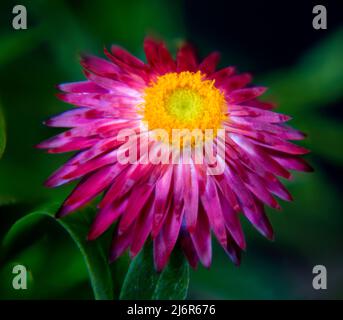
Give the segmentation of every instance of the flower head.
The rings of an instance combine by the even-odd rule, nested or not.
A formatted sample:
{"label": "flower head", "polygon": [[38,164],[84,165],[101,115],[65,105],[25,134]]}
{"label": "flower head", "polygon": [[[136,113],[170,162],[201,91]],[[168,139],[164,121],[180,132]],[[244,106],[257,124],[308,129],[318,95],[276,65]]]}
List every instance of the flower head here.
{"label": "flower head", "polygon": [[291,117],[271,111],[274,105],[258,99],[267,89],[257,86],[246,86],[252,81],[249,74],[236,74],[233,66],[216,70],[219,57],[218,53],[212,53],[199,63],[192,47],[186,43],[179,49],[175,61],[162,42],[147,38],[144,43],[147,63],[143,62],[116,45],[110,51],[104,50],[109,61],[91,56],[83,56],[81,61],[87,81],[59,85],[60,99],[77,107],[45,121],[48,126],[70,128],[64,132],[38,145],[52,153],[79,151],[47,180],[46,185],[52,188],[81,178],[77,186],[63,204],[57,215],[61,217],[83,206],[103,192],[98,211],[87,238],[95,239],[117,221],[111,251],[111,260],[117,259],[128,247],[133,258],[139,252],[149,236],[153,239],[155,264],[157,271],[164,268],[174,247],[178,240],[191,266],[195,267],[199,260],[207,267],[211,265],[211,230],[235,264],[239,264],[241,251],[246,245],[239,218],[242,213],[266,238],[273,239],[272,228],[264,211],[264,204],[274,208],[280,208],[275,196],[287,201],[291,200],[291,196],[277,177],[291,178],[290,170],[311,171],[310,166],[299,156],[309,151],[288,141],[304,139],[304,135],[285,124]]}

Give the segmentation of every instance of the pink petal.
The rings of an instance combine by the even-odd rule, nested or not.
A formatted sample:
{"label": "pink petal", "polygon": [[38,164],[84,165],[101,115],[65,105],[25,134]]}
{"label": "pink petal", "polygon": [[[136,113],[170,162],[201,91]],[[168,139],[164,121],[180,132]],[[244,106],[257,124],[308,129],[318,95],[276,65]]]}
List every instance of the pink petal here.
{"label": "pink petal", "polygon": [[264,110],[257,108],[248,106],[238,105],[230,105],[230,109],[229,114],[230,116],[239,117],[247,117],[250,121],[250,117],[258,121],[272,123],[280,123],[288,121],[292,118],[291,117],[286,115],[274,112],[268,110]]}
{"label": "pink petal", "polygon": [[156,270],[159,272],[164,269],[164,268],[168,262],[171,253],[177,241],[180,229],[183,216],[183,210],[180,211],[170,210],[169,214],[167,215],[166,220],[160,232],[154,240],[154,259]]}
{"label": "pink petal", "polygon": [[119,71],[120,73],[120,68],[114,64],[104,59],[94,56],[86,55],[82,55],[81,58],[81,65],[87,70],[103,77],[110,77],[117,74]]}
{"label": "pink petal", "polygon": [[220,197],[221,201],[221,205],[223,210],[223,215],[227,229],[229,230],[230,234],[241,248],[244,249],[246,248],[246,244],[244,235],[238,215],[238,213],[232,208],[227,200],[222,196]]}
{"label": "pink petal", "polygon": [[239,159],[250,169],[258,174],[262,177],[267,178],[267,172],[281,176],[287,179],[291,179],[291,174],[286,170],[277,162],[273,158],[269,156],[267,152],[260,147],[250,142],[246,139],[240,137],[236,135],[232,135],[232,140],[235,144],[234,148],[239,155]]}
{"label": "pink petal", "polygon": [[184,181],[185,185],[184,196],[185,220],[187,229],[189,232],[193,232],[196,226],[198,209],[199,199],[199,189],[197,175],[196,170],[193,164],[188,165],[184,165]]}
{"label": "pink petal", "polygon": [[275,178],[273,180],[269,180],[271,179],[265,181],[266,187],[269,191],[277,196],[282,199],[286,201],[292,201],[293,199],[291,195],[288,191],[278,179],[274,177]]}
{"label": "pink petal", "polygon": [[99,86],[106,89],[112,93],[113,94],[115,94],[127,96],[135,98],[139,98],[142,94],[136,89],[139,89],[132,86],[128,86],[127,84],[120,81],[114,80],[113,79],[101,76],[85,71],[85,75],[87,79],[95,83]]}
{"label": "pink petal", "polygon": [[139,253],[147,239],[152,228],[152,226],[154,207],[153,201],[151,198],[150,200],[146,205],[142,212],[137,219],[135,228],[134,237],[131,245],[130,252],[131,257],[135,256]]}
{"label": "pink petal", "polygon": [[56,95],[59,99],[65,102],[76,106],[93,108],[98,109],[105,109],[110,111],[114,111],[114,108],[133,107],[139,103],[136,97],[119,95],[111,94],[104,94],[100,95],[97,93],[60,93]]}
{"label": "pink petal", "polygon": [[215,81],[215,86],[218,88],[226,82],[228,78],[232,76],[235,72],[235,68],[231,66],[219,70],[212,74],[207,77],[210,79],[216,80]]}
{"label": "pink petal", "polygon": [[126,233],[118,234],[117,228],[114,233],[114,234],[110,251],[110,262],[112,262],[122,255],[126,249],[130,246],[133,240],[135,228],[133,224]]}
{"label": "pink petal", "polygon": [[114,57],[119,60],[125,64],[133,67],[139,69],[143,69],[146,67],[145,66],[144,62],[139,59],[124,49],[119,46],[114,45],[111,47],[111,51]]}
{"label": "pink petal", "polygon": [[203,73],[208,74],[206,75],[212,74],[215,70],[220,59],[220,53],[218,52],[213,52],[207,56],[200,64],[199,66],[199,70]]}
{"label": "pink petal", "polygon": [[247,104],[252,107],[258,108],[266,110],[270,110],[275,109],[277,105],[273,102],[270,102],[260,101],[256,99],[252,100],[250,100]]}
{"label": "pink petal", "polygon": [[251,82],[252,78],[252,76],[248,73],[242,73],[244,74],[235,75],[226,79],[221,85],[221,88],[227,92],[231,92],[235,90],[240,89],[244,87]]}
{"label": "pink petal", "polygon": [[255,202],[255,206],[253,209],[246,207],[243,209],[245,215],[254,226],[262,235],[271,240],[274,240],[274,235],[272,227],[264,211],[263,205],[257,200]]}
{"label": "pink petal", "polygon": [[104,232],[124,213],[128,203],[128,199],[123,199],[112,204],[106,207],[99,210],[92,224],[88,234],[88,240],[93,240],[100,236]]}
{"label": "pink petal", "polygon": [[168,208],[168,199],[172,198],[171,194],[168,198],[169,191],[171,187],[171,183],[173,174],[173,167],[174,166],[170,165],[165,172],[156,183],[155,194],[155,211],[153,220],[152,237],[156,237],[162,226],[166,216]]}
{"label": "pink petal", "polygon": [[126,211],[121,220],[119,226],[119,232],[125,232],[128,228],[139,215],[144,206],[147,202],[151,194],[154,189],[154,185],[142,184],[144,185],[137,186],[133,189],[129,197],[128,204]]}
{"label": "pink petal", "polygon": [[101,169],[94,173],[90,176],[83,179],[73,191],[70,196],[66,199],[61,208],[57,214],[58,217],[61,217],[79,208],[84,205],[90,201],[106,188],[112,181],[115,175],[115,171],[114,171],[112,166],[108,166]]}
{"label": "pink petal", "polygon": [[106,93],[109,91],[101,87],[90,81],[82,81],[80,82],[75,82],[60,84],[56,87],[62,91],[66,92],[75,93]]}
{"label": "pink petal", "polygon": [[201,197],[201,201],[206,212],[209,218],[210,224],[218,240],[221,245],[226,246],[226,234],[224,220],[222,213],[222,209],[220,203],[217,188],[212,178],[207,179],[206,191]]}
{"label": "pink petal", "polygon": [[229,131],[233,132],[228,135],[233,139],[237,136],[236,132],[241,134],[246,135],[249,142],[262,146],[266,148],[271,149],[282,152],[296,155],[305,154],[309,152],[309,150],[305,148],[283,140],[275,136],[261,132],[258,133],[254,132],[246,131],[241,129],[230,127]]}
{"label": "pink petal", "polygon": [[251,88],[239,89],[229,93],[227,98],[229,103],[234,103],[236,104],[251,100],[263,94],[267,89],[268,88],[262,87],[255,87]]}
{"label": "pink petal", "polygon": [[225,251],[236,266],[238,266],[240,263],[241,255],[241,251],[240,249],[232,238],[229,231],[227,229],[227,240],[228,238],[226,249],[225,247]]}
{"label": "pink petal", "polygon": [[195,72],[197,69],[198,65],[195,50],[190,44],[186,43],[187,44],[182,45],[180,49],[178,50],[177,55],[176,64],[177,62],[177,72],[188,71]]}
{"label": "pink petal", "polygon": [[181,229],[180,236],[180,244],[183,251],[189,263],[192,268],[196,269],[198,262],[199,259],[195,249],[191,238],[189,234],[186,230]]}
{"label": "pink petal", "polygon": [[175,63],[169,52],[165,46],[164,42],[160,42],[148,37],[144,42],[144,49],[146,56],[148,62],[151,67],[160,74],[162,74],[175,71]]}
{"label": "pink petal", "polygon": [[211,234],[209,221],[207,215],[201,205],[198,214],[197,224],[196,228],[194,232],[190,234],[196,252],[201,262],[205,267],[209,268],[211,264],[212,255]]}
{"label": "pink petal", "polygon": [[289,156],[284,154],[273,154],[272,157],[276,161],[280,164],[287,169],[300,171],[311,172],[313,171],[313,169],[304,159],[296,157]]}

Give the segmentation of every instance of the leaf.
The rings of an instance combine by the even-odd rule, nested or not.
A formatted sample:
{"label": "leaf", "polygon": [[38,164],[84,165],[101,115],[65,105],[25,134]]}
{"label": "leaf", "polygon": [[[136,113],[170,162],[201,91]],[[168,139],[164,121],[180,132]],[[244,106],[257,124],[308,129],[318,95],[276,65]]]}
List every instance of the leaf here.
{"label": "leaf", "polygon": [[2,113],[1,106],[0,108],[0,158],[2,157],[5,147],[6,143],[6,139],[5,124],[4,118]]}
{"label": "leaf", "polygon": [[189,284],[189,266],[182,253],[179,247],[175,248],[170,258],[170,261],[168,265],[161,273],[157,273],[154,268],[152,247],[152,243],[148,243],[132,262],[127,273],[121,290],[120,299],[136,299],[140,300],[145,299],[157,300],[176,299],[180,300],[186,298]]}
{"label": "leaf", "polygon": [[100,300],[106,300],[113,299],[113,286],[110,268],[107,256],[105,253],[105,249],[100,240],[94,241],[87,241],[86,238],[89,226],[89,219],[93,215],[92,209],[87,209],[75,214],[66,217],[62,219],[55,219],[54,216],[57,207],[50,206],[31,213],[18,220],[11,228],[5,236],[3,244],[7,253],[20,234],[21,235],[44,219],[51,219],[53,222],[58,224],[68,233],[75,243],[83,256],[88,272],[95,299]]}

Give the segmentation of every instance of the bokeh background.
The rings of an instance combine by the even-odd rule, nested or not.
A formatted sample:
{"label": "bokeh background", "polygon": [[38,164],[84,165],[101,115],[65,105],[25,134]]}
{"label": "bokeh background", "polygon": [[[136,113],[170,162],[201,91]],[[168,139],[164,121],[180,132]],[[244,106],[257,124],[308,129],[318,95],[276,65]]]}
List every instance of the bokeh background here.
{"label": "bokeh background", "polygon": [[[28,10],[28,30],[16,31],[12,28],[12,9],[16,1],[2,0],[0,6],[0,103],[6,126],[6,148],[0,163],[0,243],[16,220],[35,210],[37,206],[50,202],[61,203],[73,186],[48,190],[42,184],[45,178],[67,159],[64,155],[52,156],[35,149],[34,145],[59,131],[42,126],[42,121],[52,115],[68,109],[68,105],[57,100],[55,85],[62,82],[82,80],[83,76],[78,61],[78,53],[85,52],[101,55],[103,47],[118,43],[144,60],[142,42],[145,35],[150,34],[164,38],[173,52],[180,41],[187,39],[195,44],[201,56],[215,49],[222,52],[222,65],[235,65],[239,70],[252,72],[256,83],[269,86],[268,97],[279,104],[279,111],[293,116],[291,124],[310,135],[302,144],[313,151],[307,158],[316,171],[310,174],[295,173],[293,181],[285,182],[295,199],[293,203],[284,203],[282,212],[267,211],[276,232],[276,239],[273,243],[263,238],[244,220],[248,246],[240,268],[233,266],[221,249],[214,243],[213,265],[209,271],[200,266],[197,271],[192,271],[188,299],[314,299],[343,298],[343,212],[342,208],[343,154],[342,142],[343,136],[343,6],[341,1],[320,1],[328,10],[328,30],[314,30],[312,25],[314,1],[198,1],[169,1],[147,0],[127,1],[105,0],[93,1],[69,0],[42,0],[20,1]],[[3,245],[0,252],[0,299],[75,299],[94,298],[83,258],[75,244],[61,227],[52,222],[42,221],[25,231],[10,249]],[[17,291],[11,287],[13,265],[19,263],[29,267],[29,290]],[[328,290],[314,290],[312,286],[312,268],[316,265],[325,265],[328,273]],[[118,295],[122,280],[128,265],[128,257],[123,257],[112,267],[114,294]]]}

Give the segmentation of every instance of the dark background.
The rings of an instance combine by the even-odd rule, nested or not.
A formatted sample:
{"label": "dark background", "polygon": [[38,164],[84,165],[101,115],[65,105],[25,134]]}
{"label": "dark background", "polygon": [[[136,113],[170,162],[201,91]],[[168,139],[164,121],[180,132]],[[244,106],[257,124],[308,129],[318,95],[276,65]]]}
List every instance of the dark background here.
{"label": "dark background", "polygon": [[[316,171],[312,174],[294,173],[294,180],[285,182],[295,199],[293,203],[282,203],[284,209],[280,212],[268,211],[276,233],[276,241],[272,243],[261,237],[248,223],[244,223],[248,246],[239,269],[233,266],[219,247],[214,247],[213,265],[209,271],[201,267],[191,274],[189,298],[246,299],[322,299],[343,297],[342,216],[342,151],[343,55],[343,5],[342,1],[218,1],[112,1],[108,0],[96,1],[20,1],[28,10],[28,30],[16,31],[11,28],[12,9],[16,2],[4,0],[0,5],[0,103],[6,120],[7,143],[4,155],[0,162],[0,242],[15,221],[43,203],[54,201],[60,203],[72,187],[49,190],[41,186],[46,177],[65,160],[65,156],[51,156],[34,149],[34,145],[58,131],[42,126],[42,121],[53,114],[66,110],[68,106],[55,98],[55,84],[62,82],[77,81],[83,79],[77,56],[82,51],[100,55],[103,47],[116,42],[143,59],[142,41],[147,33],[163,37],[173,52],[177,43],[185,39],[192,41],[202,56],[215,49],[222,52],[221,66],[234,65],[241,71],[253,72],[255,82],[270,87],[268,97],[279,104],[279,111],[293,116],[291,124],[308,133],[309,138],[301,144],[313,150],[307,158]],[[30,236],[0,264],[0,298],[93,298],[82,257],[73,243],[60,229],[48,224],[33,230]],[[32,287],[24,293],[15,292],[10,286],[11,266],[19,262],[30,267]],[[312,8],[317,4],[325,5],[328,13],[328,30],[315,30],[312,26]],[[312,286],[312,267],[319,264],[326,266],[328,274],[328,289],[316,291]],[[118,264],[124,271],[128,262],[125,257]],[[120,271],[115,281],[120,286]]]}

